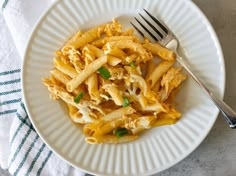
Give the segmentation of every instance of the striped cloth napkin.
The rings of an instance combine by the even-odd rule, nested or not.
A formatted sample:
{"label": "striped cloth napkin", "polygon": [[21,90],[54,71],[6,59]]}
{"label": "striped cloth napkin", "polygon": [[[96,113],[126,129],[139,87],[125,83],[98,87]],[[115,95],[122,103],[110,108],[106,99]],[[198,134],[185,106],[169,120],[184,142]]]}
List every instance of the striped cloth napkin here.
{"label": "striped cloth napkin", "polygon": [[52,4],[54,0],[35,1],[29,0],[0,0],[2,7],[2,12],[0,16],[0,34],[1,38],[0,43],[0,164],[3,169],[8,169],[11,174],[15,176],[31,175],[34,176],[81,176],[86,174],[81,171],[72,167],[62,160],[49,149],[41,140],[35,131],[28,117],[26,110],[22,101],[21,88],[21,67],[22,59],[29,35],[31,32],[34,25],[45,10]]}

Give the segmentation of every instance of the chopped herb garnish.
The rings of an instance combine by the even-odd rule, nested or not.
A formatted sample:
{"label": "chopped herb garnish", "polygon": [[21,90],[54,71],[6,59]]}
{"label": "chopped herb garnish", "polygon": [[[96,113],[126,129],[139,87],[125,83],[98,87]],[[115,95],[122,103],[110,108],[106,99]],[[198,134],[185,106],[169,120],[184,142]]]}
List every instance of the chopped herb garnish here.
{"label": "chopped herb garnish", "polygon": [[84,96],[84,92],[81,92],[81,93],[77,95],[74,99],[74,102],[78,104],[83,96]]}
{"label": "chopped herb garnish", "polygon": [[98,69],[98,71],[104,79],[109,79],[111,77],[110,72],[104,67],[102,67]]}
{"label": "chopped herb garnish", "polygon": [[124,99],[123,106],[123,107],[127,107],[130,103],[129,99],[126,97],[122,98]]}
{"label": "chopped herb garnish", "polygon": [[130,65],[132,68],[136,68],[136,65],[134,61],[132,61],[131,63],[130,61]]}
{"label": "chopped herb garnish", "polygon": [[117,137],[121,137],[127,134],[128,134],[128,130],[125,128],[120,128],[116,130],[115,129],[115,134]]}

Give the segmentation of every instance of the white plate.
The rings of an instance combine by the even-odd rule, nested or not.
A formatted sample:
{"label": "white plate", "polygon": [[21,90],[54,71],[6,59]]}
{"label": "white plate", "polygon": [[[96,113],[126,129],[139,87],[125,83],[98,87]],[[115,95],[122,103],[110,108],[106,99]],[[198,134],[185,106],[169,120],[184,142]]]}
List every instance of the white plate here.
{"label": "white plate", "polygon": [[128,143],[116,145],[107,144],[103,145],[91,145],[86,143],[80,128],[74,125],[69,119],[66,111],[58,101],[53,101],[49,99],[49,94],[46,88],[42,85],[41,78],[49,75],[49,70],[53,67],[52,60],[54,51],[58,49],[74,34],[79,30],[83,30],[105,22],[110,21],[113,17],[117,17],[123,24],[127,25],[132,18],[141,10],[144,8],[164,20],[177,36],[187,54],[189,61],[192,65],[196,74],[208,85],[210,89],[221,97],[223,97],[225,81],[225,75],[223,55],[217,38],[214,31],[209,23],[202,13],[191,1],[185,0],[111,0],[62,0],[54,3],[47,13],[43,16],[35,28],[29,41],[24,60],[23,71],[23,91],[25,104],[31,120],[36,130],[40,136],[49,147],[62,158],[72,165],[92,174],[105,175],[147,175],[159,172],[172,166],[190,154],[202,141],[206,136],[212,127],[217,117],[218,111],[211,101],[206,96],[193,80],[190,78],[183,84],[182,89],[179,95],[179,108],[183,115],[181,120],[175,125],[156,128],[148,131],[142,135],[138,140]]}

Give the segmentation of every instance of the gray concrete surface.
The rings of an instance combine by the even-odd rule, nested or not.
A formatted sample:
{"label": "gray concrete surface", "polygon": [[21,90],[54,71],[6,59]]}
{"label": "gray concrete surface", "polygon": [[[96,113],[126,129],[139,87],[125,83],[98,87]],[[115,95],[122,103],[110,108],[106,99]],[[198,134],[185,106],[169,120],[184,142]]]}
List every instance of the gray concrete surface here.
{"label": "gray concrete surface", "polygon": [[[171,168],[156,175],[157,176],[229,176],[236,176],[236,168],[233,163],[236,163],[236,130],[229,129],[220,114],[213,128],[209,134],[203,142],[195,151],[182,161],[176,165]],[[207,17],[213,26],[219,38],[224,53],[226,70],[226,85],[225,96],[224,100],[232,107],[236,110],[236,0],[192,0],[197,4]],[[8,176],[9,173],[0,169],[0,176]]]}

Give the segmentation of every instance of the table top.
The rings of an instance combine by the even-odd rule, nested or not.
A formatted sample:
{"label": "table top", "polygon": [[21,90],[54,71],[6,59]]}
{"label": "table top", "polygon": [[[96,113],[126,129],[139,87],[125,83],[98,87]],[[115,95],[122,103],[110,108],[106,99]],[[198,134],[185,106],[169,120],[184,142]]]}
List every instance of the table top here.
{"label": "table top", "polygon": [[[213,128],[205,139],[196,150],[183,160],[171,168],[160,173],[155,175],[156,176],[203,176],[232,176],[236,175],[236,167],[232,164],[236,162],[236,131],[229,128],[223,119],[223,118],[220,114]],[[218,36],[223,50],[225,62],[226,70],[226,85],[224,101],[236,110],[236,48],[236,0],[193,0],[196,4],[203,12],[207,17],[213,26]],[[0,176],[9,176],[9,172],[2,170],[0,167]]]}

